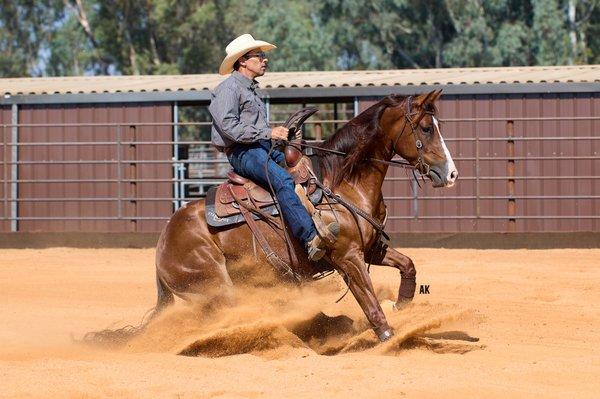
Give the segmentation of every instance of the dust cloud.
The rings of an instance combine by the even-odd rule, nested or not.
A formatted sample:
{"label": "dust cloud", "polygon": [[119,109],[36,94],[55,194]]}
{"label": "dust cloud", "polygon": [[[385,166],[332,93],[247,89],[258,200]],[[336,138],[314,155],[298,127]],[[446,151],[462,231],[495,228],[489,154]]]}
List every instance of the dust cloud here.
{"label": "dust cloud", "polygon": [[[380,345],[351,293],[336,303],[347,288],[337,275],[300,287],[273,283],[268,270],[257,270],[251,263],[238,265],[232,272],[235,282],[232,305],[225,306],[219,301],[201,301],[192,305],[180,301],[145,325],[143,331],[135,328],[146,311],[155,303],[154,272],[154,249],[93,249],[51,248],[0,251],[0,321],[0,373],[2,380],[1,398],[76,398],[89,397],[148,398],[167,397],[190,398],[261,398],[434,397],[442,391],[445,398],[460,399],[485,395],[490,398],[594,398],[598,397],[600,294],[596,283],[600,278],[600,249],[510,250],[402,249],[417,264],[417,283],[431,286],[430,295],[417,295],[412,304],[396,313],[391,309],[399,284],[398,270],[384,267],[371,267],[371,276],[378,298],[396,335]],[[107,328],[113,331],[130,324],[112,346],[72,344],[71,335],[80,340],[89,332]]]}
{"label": "dust cloud", "polygon": [[[95,340],[103,345],[128,352],[163,352],[189,356],[218,357],[249,353],[267,358],[283,358],[311,351],[323,355],[333,355],[370,350],[378,354],[395,355],[406,349],[418,346],[442,352],[446,346],[443,339],[424,336],[426,332],[439,328],[446,322],[456,322],[471,317],[473,312],[447,305],[423,303],[409,306],[399,311],[393,311],[394,293],[387,287],[376,292],[396,336],[381,345],[357,304],[336,306],[336,300],[346,291],[342,279],[332,276],[326,279],[297,286],[280,282],[269,268],[257,264],[250,258],[237,263],[231,269],[231,275],[236,284],[232,290],[233,300],[222,301],[215,295],[191,303],[179,303],[165,310],[140,328],[130,326],[88,335],[90,343]],[[461,339],[460,350],[453,344],[449,346],[449,352],[466,351],[480,348]],[[354,300],[350,292],[346,298]]]}

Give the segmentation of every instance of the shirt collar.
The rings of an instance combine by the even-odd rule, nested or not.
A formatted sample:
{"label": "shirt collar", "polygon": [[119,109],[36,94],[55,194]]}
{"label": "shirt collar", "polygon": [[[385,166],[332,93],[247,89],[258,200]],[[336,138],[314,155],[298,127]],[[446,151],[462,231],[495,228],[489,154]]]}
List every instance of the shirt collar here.
{"label": "shirt collar", "polygon": [[239,83],[244,87],[249,89],[254,90],[258,87],[258,83],[256,80],[252,80],[243,75],[239,72],[237,71],[233,71],[232,75],[236,80]]}

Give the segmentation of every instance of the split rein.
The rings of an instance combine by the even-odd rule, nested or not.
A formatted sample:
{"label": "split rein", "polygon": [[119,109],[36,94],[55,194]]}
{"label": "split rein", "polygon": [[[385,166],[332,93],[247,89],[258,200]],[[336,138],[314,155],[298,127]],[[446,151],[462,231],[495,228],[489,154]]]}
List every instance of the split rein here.
{"label": "split rein", "polygon": [[[285,144],[300,150],[302,149],[297,147],[310,148],[319,151],[341,156],[347,156],[348,153],[340,151],[324,148],[317,145],[313,145],[306,143],[298,143],[286,142]],[[374,158],[366,158],[367,161],[373,162],[377,162],[385,164],[392,166],[404,168],[409,169],[416,169],[416,167],[412,165],[408,162],[403,160],[386,160]]]}
{"label": "split rein", "polygon": [[[410,164],[407,160],[389,160],[374,158],[366,158],[365,161],[382,163],[390,166],[403,168],[412,170],[413,175],[419,185],[418,179],[415,172],[418,171],[422,177],[429,172],[429,166],[425,161],[423,155],[423,145],[416,131],[420,121],[428,112],[423,110],[417,118],[416,122],[411,119],[411,111],[412,95],[406,100],[406,111],[404,115],[405,119],[401,129],[392,143],[392,157],[398,153],[396,146],[404,131],[408,122],[414,137],[418,155],[417,161],[415,165]],[[313,174],[317,186],[321,188],[326,198],[329,198],[345,207],[353,216],[359,228],[361,241],[364,247],[365,243],[359,222],[359,217],[365,219],[377,232],[379,239],[382,237],[389,241],[389,236],[384,232],[385,225],[385,221],[381,222],[370,215],[366,212],[337,194],[333,193],[331,189],[320,182],[318,178]],[[288,145],[303,153],[302,148],[310,148],[317,151],[316,155],[320,157],[319,151],[340,156],[347,156],[348,153],[336,150],[329,149],[299,141],[297,142],[292,142],[285,140],[276,140],[268,151],[268,159],[270,159],[274,148],[278,147],[282,144]],[[291,239],[288,234],[287,229],[283,228],[286,245],[292,263],[297,263],[297,261]],[[274,192],[272,184],[269,177],[267,161],[264,166],[268,184],[272,194]],[[283,215],[279,203],[275,200],[275,205],[280,215]],[[294,277],[299,278],[290,267],[290,271]],[[336,212],[332,209],[334,216]],[[337,302],[343,298],[344,294]]]}
{"label": "split rein", "polygon": [[[421,111],[415,122],[411,118],[412,95],[406,99],[406,109],[404,122],[396,137],[392,143],[391,154],[398,154],[396,146],[404,131],[408,122],[415,140],[415,144],[418,156],[416,164],[412,165],[408,161],[402,160],[387,160],[375,158],[366,158],[365,160],[371,162],[376,162],[385,164],[390,166],[413,170],[413,174],[417,171],[423,176],[429,174],[430,166],[424,161],[423,150],[423,144],[417,133],[417,127],[424,116],[433,113],[426,111]],[[286,140],[277,140],[302,152],[301,147],[317,150],[317,157],[319,151],[340,156],[347,156],[348,153],[336,150],[329,149],[318,146],[302,142],[298,142],[294,143]]]}

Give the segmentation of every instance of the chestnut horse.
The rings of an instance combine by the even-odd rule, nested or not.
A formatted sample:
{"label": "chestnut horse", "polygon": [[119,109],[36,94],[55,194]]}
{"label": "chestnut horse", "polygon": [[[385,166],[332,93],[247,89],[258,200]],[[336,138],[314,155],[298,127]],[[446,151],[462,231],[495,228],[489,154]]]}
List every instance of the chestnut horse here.
{"label": "chestnut horse", "polygon": [[[351,120],[321,145],[322,151],[318,150],[324,186],[383,224],[386,217],[386,208],[383,200],[382,185],[392,158],[397,154],[406,160],[423,174],[429,177],[434,187],[451,187],[459,175],[441,135],[435,103],[442,91],[438,91],[409,97],[391,95],[378,102]],[[156,266],[158,297],[156,313],[174,301],[174,294],[187,300],[216,295],[227,298],[232,292],[233,283],[228,270],[235,261],[252,252],[253,235],[246,224],[215,228],[208,225],[205,218],[205,202],[200,200],[188,204],[175,212],[162,232],[157,245]],[[327,251],[327,263],[342,275],[380,340],[387,340],[393,333],[375,295],[365,259],[373,246],[377,245],[380,236],[372,224],[362,217],[358,217],[340,204],[318,206],[324,219],[331,220],[336,216],[340,226],[340,234],[334,246]],[[416,271],[412,260],[394,249],[383,246],[377,263],[399,269],[401,280],[396,306],[400,307],[414,297]],[[280,258],[290,263],[285,244],[268,224],[258,221],[265,236]],[[306,260],[306,255],[299,249],[297,256],[309,270],[297,271],[308,277],[319,271]],[[262,253],[258,261],[267,262]],[[342,157],[331,151],[347,154]]]}

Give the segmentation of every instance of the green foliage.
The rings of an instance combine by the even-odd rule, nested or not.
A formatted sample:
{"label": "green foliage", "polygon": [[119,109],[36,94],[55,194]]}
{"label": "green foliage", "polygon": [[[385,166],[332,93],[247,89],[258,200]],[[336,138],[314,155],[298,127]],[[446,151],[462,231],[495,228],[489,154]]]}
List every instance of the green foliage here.
{"label": "green foliage", "polygon": [[463,67],[472,66],[481,66],[490,65],[493,59],[491,43],[493,39],[493,32],[488,25],[488,22],[485,17],[485,11],[480,1],[476,0],[448,0],[447,3],[450,16],[457,34],[445,47],[444,58],[445,65],[450,65]]}
{"label": "green foliage", "polygon": [[[309,2],[283,2],[275,0],[266,1],[254,0],[248,2],[240,12],[253,27],[252,31],[254,36],[276,44],[278,48],[270,56],[270,69],[276,71],[289,71],[326,70],[335,68],[334,58],[325,57],[329,50],[327,46],[331,39],[315,22],[311,17],[311,8]],[[235,35],[247,32],[242,26],[236,26]]]}
{"label": "green foliage", "polygon": [[495,39],[495,45],[492,51],[491,65],[511,66],[528,65],[531,53],[530,46],[530,33],[526,26],[520,21],[513,22],[502,22]]}
{"label": "green foliage", "polygon": [[93,62],[91,55],[91,48],[79,26],[77,21],[73,16],[68,16],[63,22],[62,28],[53,32],[51,39],[52,45],[46,63],[46,74],[53,76],[58,76],[81,75],[85,72],[88,65]]}
{"label": "green foliage", "polygon": [[61,8],[56,1],[48,0],[23,0],[19,1],[1,0],[0,5],[0,76],[13,77],[40,73],[40,52],[43,48],[43,44],[49,40],[51,23],[61,17]]}
{"label": "green foliage", "polygon": [[227,43],[240,34],[248,32],[258,38],[275,43],[278,47],[270,56],[271,69],[277,71],[331,70],[534,65],[553,65],[600,62],[600,0],[299,0],[293,1],[261,0],[0,0],[0,76],[78,75],[83,74],[151,74],[216,73]]}
{"label": "green foliage", "polygon": [[533,38],[534,36],[533,48],[536,64],[541,65],[558,65],[566,63],[568,55],[568,42],[567,31],[565,27],[565,16],[561,11],[557,0],[532,0],[533,8]]}
{"label": "green foliage", "polygon": [[589,24],[587,24],[587,29],[585,30],[587,33],[588,42],[582,53],[584,54],[583,63],[586,59],[591,64],[600,64],[600,4],[596,4],[596,6],[590,14]]}

